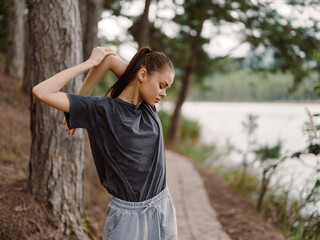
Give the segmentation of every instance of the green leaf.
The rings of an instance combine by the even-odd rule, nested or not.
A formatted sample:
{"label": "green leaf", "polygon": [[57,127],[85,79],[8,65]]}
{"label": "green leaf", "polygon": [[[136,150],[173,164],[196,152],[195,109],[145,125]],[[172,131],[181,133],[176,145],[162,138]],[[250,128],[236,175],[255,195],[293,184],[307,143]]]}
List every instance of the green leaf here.
{"label": "green leaf", "polygon": [[308,152],[315,155],[319,155],[320,153],[320,145],[318,144],[310,144],[308,147]]}

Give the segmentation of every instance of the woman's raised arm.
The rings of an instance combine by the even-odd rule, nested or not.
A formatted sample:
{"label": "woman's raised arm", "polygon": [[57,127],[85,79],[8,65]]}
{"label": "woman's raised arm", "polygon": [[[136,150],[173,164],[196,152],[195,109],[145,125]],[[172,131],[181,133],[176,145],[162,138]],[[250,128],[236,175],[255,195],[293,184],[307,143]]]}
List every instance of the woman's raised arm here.
{"label": "woman's raised arm", "polygon": [[[79,94],[87,95],[91,95],[92,90],[93,90],[96,85],[110,69],[119,79],[124,72],[128,65],[125,61],[115,54],[104,58],[100,64],[98,66],[91,68],[84,81],[78,93]],[[65,126],[65,130],[68,132],[68,135],[74,135],[76,130],[75,128],[71,130],[69,130],[66,122],[65,117],[63,121],[63,122]]]}
{"label": "woman's raised arm", "polygon": [[90,58],[84,62],[80,64],[62,71],[33,87],[32,91],[33,95],[41,101],[53,107],[66,112],[70,112],[70,105],[69,100],[66,93],[60,92],[61,88],[62,88],[69,82],[76,77],[85,72],[91,68],[99,65],[107,55],[115,55],[114,51],[109,48],[105,47],[96,47],[92,52]]}
{"label": "woman's raised arm", "polygon": [[104,58],[102,62],[97,66],[91,69],[90,70],[85,79],[78,93],[81,94],[86,95],[90,95],[92,91],[96,85],[109,70],[111,70],[116,76],[118,79],[122,75],[127,67],[127,63],[117,55],[111,55],[105,58]]}

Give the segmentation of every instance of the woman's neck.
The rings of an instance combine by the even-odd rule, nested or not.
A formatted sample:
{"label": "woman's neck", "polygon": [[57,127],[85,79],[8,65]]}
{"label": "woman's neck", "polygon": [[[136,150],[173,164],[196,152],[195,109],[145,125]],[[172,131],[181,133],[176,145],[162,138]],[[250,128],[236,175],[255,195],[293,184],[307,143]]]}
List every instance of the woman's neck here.
{"label": "woman's neck", "polygon": [[139,85],[139,82],[135,80],[134,80],[130,82],[120,94],[118,97],[120,99],[135,105],[139,105],[141,104],[143,100],[141,96],[140,95],[139,88],[138,83]]}

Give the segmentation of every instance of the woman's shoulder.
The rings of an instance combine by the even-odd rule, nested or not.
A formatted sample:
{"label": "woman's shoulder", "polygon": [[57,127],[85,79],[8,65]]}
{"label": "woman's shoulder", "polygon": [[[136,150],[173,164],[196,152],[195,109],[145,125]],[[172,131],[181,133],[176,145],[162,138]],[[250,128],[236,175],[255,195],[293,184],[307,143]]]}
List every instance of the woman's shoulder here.
{"label": "woman's shoulder", "polygon": [[97,96],[96,101],[97,106],[102,107],[104,107],[114,105],[114,101],[111,97],[105,96]]}
{"label": "woman's shoulder", "polygon": [[130,106],[131,104],[117,98],[113,98],[108,96],[102,96],[97,99],[97,108],[100,109],[106,109],[106,111],[113,110],[111,111],[116,111],[120,108],[122,109],[123,107],[127,108],[132,106]]}

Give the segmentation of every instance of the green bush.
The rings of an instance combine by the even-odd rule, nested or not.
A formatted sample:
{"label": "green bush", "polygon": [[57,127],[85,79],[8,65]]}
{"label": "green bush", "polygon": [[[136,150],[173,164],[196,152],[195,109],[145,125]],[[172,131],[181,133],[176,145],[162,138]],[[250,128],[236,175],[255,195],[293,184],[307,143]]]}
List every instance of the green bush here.
{"label": "green bush", "polygon": [[218,167],[214,167],[215,172],[216,172],[245,198],[248,199],[254,203],[256,202],[258,189],[259,189],[259,185],[260,183],[258,174],[248,169],[247,176],[246,174],[246,179],[240,187],[239,183],[241,179],[243,169],[238,167],[234,167],[216,166]]}
{"label": "green bush", "polygon": [[302,214],[303,202],[288,196],[289,195],[287,190],[280,192],[274,189],[266,194],[266,198],[264,202],[264,211],[265,215],[272,219],[272,222],[277,225],[288,238],[288,239],[301,240],[299,239],[308,240],[318,240],[320,235],[320,216],[316,214],[308,214],[304,215]]}
{"label": "green bush", "polygon": [[159,112],[158,110],[158,115],[161,121],[161,122],[163,129],[164,138],[166,141],[168,133],[168,132],[170,125],[171,117],[169,113],[161,110]]}
{"label": "green bush", "polygon": [[215,149],[215,146],[213,145],[206,145],[192,144],[184,143],[186,144],[181,144],[179,147],[179,151],[185,155],[202,163],[206,163],[206,161],[213,153]]}
{"label": "green bush", "polygon": [[109,71],[99,82],[93,90],[92,93],[93,96],[104,96],[111,86],[115,83],[117,79],[115,75],[111,72]]}
{"label": "green bush", "polygon": [[183,117],[182,120],[181,139],[183,143],[195,144],[198,140],[200,136],[200,125],[195,121]]}
{"label": "green bush", "polygon": [[[191,145],[192,144],[196,144],[200,136],[200,128],[199,124],[195,121],[182,117],[181,134],[181,139],[180,139],[182,144],[187,144]],[[164,111],[158,111],[158,114],[162,124],[165,141],[167,138],[168,132],[170,125],[171,119],[171,115],[168,113]]]}

